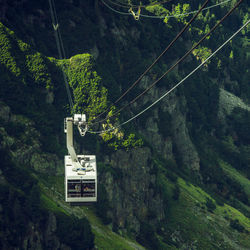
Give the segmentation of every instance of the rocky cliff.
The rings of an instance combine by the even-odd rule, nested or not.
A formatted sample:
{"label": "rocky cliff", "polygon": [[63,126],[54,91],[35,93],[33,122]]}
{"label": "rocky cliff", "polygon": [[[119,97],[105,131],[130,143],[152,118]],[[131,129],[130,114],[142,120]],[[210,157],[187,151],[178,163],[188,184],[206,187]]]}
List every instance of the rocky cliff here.
{"label": "rocky cliff", "polygon": [[[125,139],[131,134],[144,141],[143,146],[126,147],[114,135],[112,143],[102,141],[102,137],[89,135],[81,141],[76,135],[77,153],[96,153],[98,162],[99,200],[95,207],[90,207],[114,232],[137,240],[149,248],[167,249],[172,247],[206,249],[213,247],[228,249],[246,248],[249,222],[249,195],[247,191],[249,171],[249,87],[246,80],[249,72],[234,61],[234,57],[246,66],[249,59],[244,53],[237,53],[240,47],[246,48],[246,31],[225,52],[217,57],[194,77],[152,109],[120,130]],[[64,1],[56,3],[61,30],[67,56],[72,59],[56,60],[57,52],[50,17],[48,4],[43,1],[6,1],[0,7],[1,25],[1,88],[0,121],[1,149],[6,150],[11,160],[9,172],[14,162],[31,176],[35,175],[40,186],[52,188],[63,195],[63,157],[66,152],[62,121],[69,111],[61,70],[66,70],[75,103],[74,109],[83,112],[88,112],[89,118],[120,96],[158,55],[184,25],[185,20],[175,20],[165,23],[159,20],[141,19],[138,23],[129,16],[121,16],[109,11],[101,1]],[[67,225],[67,220],[57,215],[58,204],[66,206],[54,193],[54,206],[45,202],[47,195],[42,187],[43,203],[49,211],[40,223],[30,219],[24,235],[17,246],[41,248],[64,249],[72,247],[59,229],[62,224]],[[200,17],[199,24],[194,24],[191,29],[159,63],[123,101],[118,108],[127,103],[144,90],[181,56],[185,49],[199,38],[206,28],[206,22],[214,22],[215,15],[208,12]],[[191,56],[141,99],[121,114],[116,122],[126,120],[157,99],[203,59],[204,53],[217,45],[209,38],[201,49]],[[6,186],[8,182],[15,186],[12,177],[6,181],[7,173],[2,168],[2,185]],[[230,21],[241,24],[243,14],[236,13]],[[228,35],[231,28],[228,23],[222,30]],[[10,229],[1,229],[9,236],[16,226]],[[10,243],[5,237],[1,244],[6,248]],[[20,183],[16,191],[22,190],[24,183]],[[217,31],[218,43],[223,40]],[[8,210],[7,206],[1,209],[4,213]],[[215,12],[218,19],[223,14]],[[198,6],[191,2],[192,9]],[[228,6],[220,9],[224,13]],[[243,12],[248,8],[243,4]]]}

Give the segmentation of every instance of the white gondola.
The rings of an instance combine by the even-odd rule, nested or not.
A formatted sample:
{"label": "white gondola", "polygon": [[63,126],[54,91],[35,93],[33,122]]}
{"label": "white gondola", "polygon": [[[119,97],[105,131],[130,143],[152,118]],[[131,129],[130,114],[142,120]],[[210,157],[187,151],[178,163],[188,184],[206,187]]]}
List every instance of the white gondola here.
{"label": "white gondola", "polygon": [[97,202],[97,189],[96,166],[96,159],[95,155],[79,155],[77,156],[82,167],[78,168],[74,167],[72,163],[71,156],[67,155],[65,158],[65,198],[66,202]]}
{"label": "white gondola", "polygon": [[86,123],[86,119],[85,115],[80,115],[78,114],[74,116],[74,119],[70,117],[65,119],[64,126],[65,133],[67,134],[67,146],[69,154],[65,156],[65,201],[74,204],[93,202],[97,202],[97,178],[96,155],[76,155],[73,144],[73,124],[77,125],[80,133],[83,137],[85,135],[87,128]]}

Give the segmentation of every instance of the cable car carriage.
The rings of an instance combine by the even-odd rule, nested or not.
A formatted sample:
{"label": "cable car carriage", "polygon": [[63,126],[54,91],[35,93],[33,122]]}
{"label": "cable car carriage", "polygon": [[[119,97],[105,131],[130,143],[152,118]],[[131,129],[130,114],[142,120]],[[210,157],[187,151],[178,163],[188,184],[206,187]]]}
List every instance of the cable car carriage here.
{"label": "cable car carriage", "polygon": [[64,130],[67,135],[67,147],[69,154],[65,156],[65,201],[75,205],[91,202],[97,202],[97,178],[96,155],[76,155],[73,144],[73,124],[77,125],[79,131],[82,136],[84,136],[87,130],[86,115],[76,114],[75,113],[74,118],[70,117],[65,119],[64,126]]}

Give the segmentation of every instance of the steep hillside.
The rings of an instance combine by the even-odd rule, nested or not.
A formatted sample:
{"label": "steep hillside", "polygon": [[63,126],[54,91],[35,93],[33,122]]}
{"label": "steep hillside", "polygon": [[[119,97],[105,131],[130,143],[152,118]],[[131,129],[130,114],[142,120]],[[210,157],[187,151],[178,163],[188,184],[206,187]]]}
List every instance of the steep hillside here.
{"label": "steep hillside", "polygon": [[[2,162],[0,176],[1,197],[0,216],[1,220],[0,247],[4,249],[18,248],[63,249],[89,249],[95,247],[103,249],[143,249],[137,242],[149,249],[246,249],[250,246],[249,235],[250,226],[249,215],[250,119],[249,52],[249,26],[199,71],[153,108],[115,132],[104,133],[100,136],[88,133],[84,138],[76,137],[77,152],[96,154],[98,166],[98,203],[88,208],[70,208],[63,200],[63,178],[64,173],[63,156],[67,154],[62,121],[70,112],[62,71],[66,74],[74,101],[73,112],[86,112],[89,121],[104,110],[126,90],[166,47],[191,17],[157,19],[142,17],[137,21],[130,15],[123,15],[108,9],[105,4],[113,1],[59,1],[55,3],[63,42],[68,59],[57,60],[57,52],[48,3],[43,1],[6,1],[0,6],[0,87],[0,146]],[[117,119],[109,119],[106,128],[125,121],[153,102],[191,71],[247,20],[249,9],[244,0],[239,8],[200,46],[183,62],[134,104],[122,111]],[[201,13],[190,28],[126,97],[116,105],[115,111],[129,102],[159,77],[211,28],[233,6],[235,0]],[[179,14],[200,8],[198,1],[180,1],[171,4],[153,5],[142,9],[142,14],[163,16]],[[124,11],[121,6],[110,5],[119,12]],[[99,130],[103,126],[93,126],[92,130]],[[124,5],[129,1],[121,1]]]}

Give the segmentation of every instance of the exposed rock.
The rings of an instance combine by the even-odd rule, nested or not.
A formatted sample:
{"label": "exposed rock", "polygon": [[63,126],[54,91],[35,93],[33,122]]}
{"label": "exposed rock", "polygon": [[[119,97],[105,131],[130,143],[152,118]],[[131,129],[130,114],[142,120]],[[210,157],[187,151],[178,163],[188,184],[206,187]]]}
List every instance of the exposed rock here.
{"label": "exposed rock", "polygon": [[50,212],[49,215],[48,220],[47,227],[44,234],[44,239],[46,247],[48,247],[52,249],[60,249],[60,243],[55,235],[56,229],[56,218],[54,214]]}
{"label": "exposed rock", "polygon": [[48,104],[52,104],[54,101],[54,93],[51,91],[46,91],[46,98],[45,102]]}
{"label": "exposed rock", "polygon": [[199,166],[200,160],[198,154],[193,143],[192,142],[188,133],[188,130],[186,126],[186,119],[185,115],[183,115],[180,109],[180,103],[186,103],[184,102],[186,101],[179,98],[177,98],[173,93],[169,98],[164,100],[165,108],[170,114],[171,116],[171,129],[173,140],[177,148],[182,160],[183,165],[188,168],[192,170],[199,171],[200,165]]}
{"label": "exposed rock", "polygon": [[151,145],[154,145],[156,151],[161,154],[162,153],[163,139],[159,132],[158,126],[156,121],[159,120],[152,116],[148,118],[146,122],[146,128],[144,131],[144,133],[148,141]]}
{"label": "exposed rock", "polygon": [[11,148],[11,154],[14,160],[19,164],[24,165],[31,166],[37,171],[41,173],[45,173],[54,175],[55,174],[59,175],[63,174],[63,159],[60,160],[57,155],[48,153],[41,153],[41,144],[39,140],[40,136],[39,132],[34,128],[34,123],[24,116],[11,114],[10,108],[4,104],[0,104],[2,108],[0,110],[0,117],[2,117],[4,121],[8,121],[17,126],[23,125],[23,131],[20,138],[10,136],[4,128],[0,126],[0,134],[2,138],[1,147],[6,148]]}
{"label": "exposed rock", "polygon": [[60,242],[56,235],[56,218],[54,214],[50,212],[46,222],[47,223],[46,228],[42,228],[37,224],[31,223],[33,222],[28,222],[27,228],[27,232],[24,238],[23,237],[22,249],[26,250],[31,249],[36,249],[41,250],[45,249],[66,250],[70,250],[71,248],[61,243]]}
{"label": "exposed rock", "polygon": [[111,32],[118,41],[121,42],[122,45],[125,46],[127,45],[126,33],[124,29],[118,28],[116,24],[114,22],[113,24],[113,29],[112,27]]}
{"label": "exposed rock", "polygon": [[99,51],[95,43],[95,46],[90,50],[90,54],[92,55],[95,60],[97,59],[99,55]]}
{"label": "exposed rock", "polygon": [[250,106],[244,103],[240,98],[229,92],[221,88],[220,91],[219,99],[219,103],[218,118],[222,121],[224,120],[226,116],[230,114],[232,112],[234,108],[240,108],[245,109],[250,111]]}
{"label": "exposed rock", "polygon": [[132,36],[133,40],[138,41],[140,37],[140,31],[134,27],[132,27],[130,32],[131,34],[131,38]]}
{"label": "exposed rock", "polygon": [[199,162],[200,164],[200,160],[197,152],[194,145],[193,144],[188,133],[185,122],[185,116],[181,114],[178,110],[172,118],[172,122],[173,126],[172,127],[174,142],[176,145],[179,153],[182,159],[183,165],[188,168],[195,171],[199,171],[200,167]]}
{"label": "exposed rock", "polygon": [[46,153],[46,154],[39,152],[37,153],[32,154],[30,162],[30,165],[37,171],[41,173],[45,173],[53,175],[56,173],[57,173],[57,168],[60,168],[60,163],[62,164],[61,160],[60,162],[57,155],[53,154]]}
{"label": "exposed rock", "polygon": [[[157,121],[159,121],[158,112],[157,108],[152,109],[149,113],[150,114],[145,122],[147,127],[143,131],[143,133],[146,137],[148,141],[157,151],[160,154],[165,158],[173,158],[172,147],[172,139],[175,144],[181,157],[183,165],[188,168],[192,170],[199,171],[200,166],[199,164],[200,160],[197,152],[191,140],[186,127],[186,120],[185,115],[181,112],[180,108],[180,104],[185,104],[184,98],[177,98],[174,94],[170,94],[165,98],[161,100],[161,107],[164,112],[168,112],[171,116],[171,127],[167,127],[166,129],[171,131],[172,137],[165,141],[163,137],[160,133],[157,125]],[[152,88],[144,99],[144,105],[148,103],[153,103],[149,100],[155,100],[162,96],[167,90],[158,88]],[[142,85],[145,90],[148,87],[151,81],[149,76],[142,79]]]}
{"label": "exposed rock", "polygon": [[4,103],[0,102],[0,118],[3,119],[4,122],[8,122],[10,118],[11,113],[10,112],[10,108],[6,105]]}
{"label": "exposed rock", "polygon": [[110,214],[114,223],[117,225],[120,230],[124,230],[125,228],[135,235],[139,233],[141,222],[146,220],[150,209],[157,211],[155,221],[160,221],[164,218],[163,203],[159,195],[154,194],[154,192],[149,186],[155,182],[155,176],[149,173],[153,166],[150,162],[151,157],[149,148],[136,148],[138,149],[133,149],[129,152],[121,151],[121,150],[112,155],[110,165],[122,175],[122,178],[116,179],[108,172],[101,178],[105,185],[112,210]]}
{"label": "exposed rock", "polygon": [[23,244],[22,248],[26,250],[27,249],[36,249],[41,250],[43,249],[42,242],[41,233],[37,231],[36,225],[32,224],[34,223],[29,222],[27,227],[28,227],[27,233],[23,240]]}

